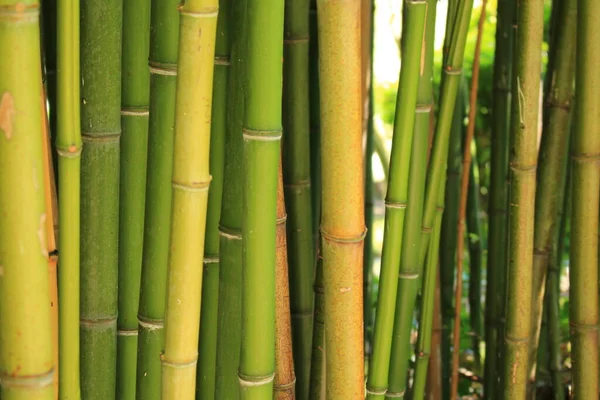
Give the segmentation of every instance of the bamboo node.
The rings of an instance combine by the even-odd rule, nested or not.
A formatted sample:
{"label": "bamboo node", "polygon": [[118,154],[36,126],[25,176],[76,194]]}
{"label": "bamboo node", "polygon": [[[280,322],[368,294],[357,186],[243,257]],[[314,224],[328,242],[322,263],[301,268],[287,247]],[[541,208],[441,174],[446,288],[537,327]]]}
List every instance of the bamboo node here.
{"label": "bamboo node", "polygon": [[291,183],[285,183],[284,186],[287,189],[297,189],[308,188],[312,185],[310,179],[304,179],[306,180],[301,180],[297,182]]}
{"label": "bamboo node", "polygon": [[569,322],[571,333],[583,333],[587,331],[594,331],[598,330],[598,325],[596,324],[585,324],[575,323]]}
{"label": "bamboo node", "polygon": [[386,201],[385,204],[385,208],[402,209],[406,209],[407,207],[407,203],[405,202],[396,202]]}
{"label": "bamboo node", "polygon": [[219,227],[219,236],[220,236],[226,239],[233,240],[242,240],[242,235],[240,230],[238,229],[228,228],[220,224]]}
{"label": "bamboo node", "polygon": [[278,225],[285,224],[287,220],[287,214],[284,215],[284,216],[277,219],[276,221],[276,225]]}
{"label": "bamboo node", "polygon": [[426,0],[406,0],[406,3],[409,5],[413,5],[426,4]]}
{"label": "bamboo node", "polygon": [[220,260],[219,257],[213,257],[205,256],[203,259],[203,263],[206,264],[215,264],[219,263]]}
{"label": "bamboo node", "polygon": [[525,343],[529,342],[529,338],[517,338],[511,337],[507,334],[505,334],[505,341],[511,343],[519,344],[520,343]]}
{"label": "bamboo node", "polygon": [[149,61],[149,69],[151,74],[167,76],[177,76],[177,64],[171,63],[163,63],[156,61]]}
{"label": "bamboo node", "polygon": [[[313,315],[313,311],[311,310],[308,311],[292,312],[290,314],[292,318],[305,318],[310,317]],[[322,287],[321,289],[321,293],[323,293]]]}
{"label": "bamboo node", "polygon": [[149,331],[164,329],[164,320],[161,320],[149,319],[142,316],[138,315],[138,323],[140,327],[144,328]]}
{"label": "bamboo node", "polygon": [[149,108],[147,107],[122,107],[121,111],[121,115],[124,116],[140,116],[145,117],[149,116]]}
{"label": "bamboo node", "polygon": [[399,392],[387,392],[386,395],[387,398],[404,398],[405,392],[405,390],[403,390]]}
{"label": "bamboo node", "polygon": [[431,112],[432,108],[432,105],[430,104],[423,104],[421,105],[417,105],[415,109],[415,113],[427,113]]}
{"label": "bamboo node", "polygon": [[462,74],[462,68],[455,68],[451,66],[446,66],[443,70],[446,75],[458,75]]}
{"label": "bamboo node", "polygon": [[296,44],[307,43],[309,42],[309,38],[307,35],[306,37],[292,38],[287,39],[289,38],[284,39],[284,44]]}
{"label": "bamboo node", "polygon": [[81,154],[82,150],[82,146],[77,147],[76,145],[71,145],[67,147],[62,147],[56,146],[56,150],[58,155],[65,158],[78,158]]}
{"label": "bamboo node", "polygon": [[274,387],[274,391],[286,391],[295,387],[296,381],[296,377],[295,374],[293,378],[290,382],[282,384],[275,384]]}
{"label": "bamboo node", "polygon": [[320,230],[321,236],[327,241],[337,243],[358,243],[363,241],[366,236],[367,232],[366,226],[364,230],[360,235],[352,237],[338,237],[327,232],[321,226]]}
{"label": "bamboo node", "polygon": [[15,3],[17,4],[3,5],[0,6],[0,20],[5,21],[38,22],[40,12],[39,3],[31,4],[27,5],[23,3]]}
{"label": "bamboo node", "polygon": [[514,163],[510,163],[510,169],[514,172],[518,173],[519,172],[525,173],[529,172],[536,171],[537,167],[537,164],[523,164],[525,165]]}
{"label": "bamboo node", "polygon": [[282,135],[282,129],[277,129],[271,130],[267,129],[263,130],[257,129],[243,128],[242,130],[244,139],[250,141],[252,140],[257,141],[277,141],[281,139]]}
{"label": "bamboo node", "polygon": [[176,369],[185,369],[194,367],[195,368],[197,364],[197,358],[191,361],[187,362],[180,362],[168,361],[163,357],[161,357],[161,362],[164,368],[165,367]]}
{"label": "bamboo node", "polygon": [[595,163],[600,161],[600,153],[581,153],[577,154],[573,154],[571,155],[571,159],[575,162],[582,164],[585,163]]}
{"label": "bamboo node", "polygon": [[206,181],[198,182],[194,182],[190,184],[176,182],[174,179],[172,182],[172,188],[187,192],[205,192],[209,190],[210,183],[212,179],[210,175]]}
{"label": "bamboo node", "polygon": [[367,383],[366,390],[367,395],[371,395],[380,396],[386,395],[387,392],[387,388],[375,388],[368,386],[368,384]]}
{"label": "bamboo node", "polygon": [[419,275],[418,273],[403,273],[401,272],[398,274],[399,278],[404,279],[411,280],[416,279],[420,276]]}
{"label": "bamboo node", "polygon": [[138,330],[136,329],[118,329],[117,331],[117,335],[120,336],[138,336]]}
{"label": "bamboo node", "polygon": [[428,227],[422,226],[421,231],[424,234],[430,234],[432,231],[432,227]]}
{"label": "bamboo node", "polygon": [[80,318],[80,326],[90,328],[102,328],[109,327],[116,324],[117,320],[116,316],[112,317],[92,319],[88,319]]}
{"label": "bamboo node", "polygon": [[266,376],[251,376],[245,375],[238,371],[238,377],[241,388],[248,387],[254,387],[266,385],[271,383],[274,379],[275,375],[274,373]]}
{"label": "bamboo node", "polygon": [[119,142],[121,135],[121,131],[107,132],[97,132],[81,131],[82,141],[89,142]]}
{"label": "bamboo node", "polygon": [[229,56],[215,56],[214,59],[214,64],[217,65],[225,66],[229,66],[231,65]]}
{"label": "bamboo node", "polygon": [[178,8],[181,16],[188,16],[192,18],[216,18],[218,15],[218,7],[206,7],[201,9],[197,11],[188,10],[184,9],[184,5],[180,5]]}
{"label": "bamboo node", "polygon": [[49,386],[53,384],[55,372],[54,368],[51,368],[49,371],[38,375],[20,376],[16,376],[10,375],[5,373],[0,376],[0,385],[4,388],[24,388],[35,389],[44,388]]}

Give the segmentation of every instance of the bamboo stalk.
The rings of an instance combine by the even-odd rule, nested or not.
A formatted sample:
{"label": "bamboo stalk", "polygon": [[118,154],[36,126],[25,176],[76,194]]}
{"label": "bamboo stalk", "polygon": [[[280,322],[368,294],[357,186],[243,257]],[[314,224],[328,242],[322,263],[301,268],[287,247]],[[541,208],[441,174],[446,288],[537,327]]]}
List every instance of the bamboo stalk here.
{"label": "bamboo stalk", "polygon": [[284,0],[248,0],[247,63],[246,110],[243,129],[243,168],[242,252],[242,329],[239,374],[240,398],[245,399],[271,398],[273,389],[275,336],[275,269],[277,181],[277,167],[280,154],[280,142],[282,130],[281,102],[282,92],[282,76]]}
{"label": "bamboo stalk", "polygon": [[117,339],[117,399],[135,399],[138,337],[138,323],[137,319],[140,290],[143,246],[148,134],[150,73],[147,63],[149,52],[150,20],[150,0],[124,1],[123,6],[123,17],[121,119],[122,131],[120,161],[119,260]]}
{"label": "bamboo stalk", "polygon": [[471,144],[474,134],[477,110],[477,100],[479,80],[479,72],[481,45],[485,20],[487,0],[483,0],[481,6],[481,11],[478,24],[478,30],[474,54],[472,70],[471,87],[469,99],[469,113],[467,129],[463,147],[463,165],[462,169],[460,198],[459,202],[457,234],[456,239],[457,243],[456,260],[456,280],[455,303],[453,331],[452,370],[450,398],[456,398],[458,391],[458,381],[460,346],[460,316],[462,301],[462,276],[464,253],[466,215],[469,181],[472,156],[472,148]]}
{"label": "bamboo stalk", "polygon": [[300,399],[307,399],[310,373],[313,295],[312,288],[314,277],[314,245],[312,227],[313,221],[312,217],[310,162],[309,37],[309,0],[287,0],[285,4],[283,84],[283,128],[285,135],[283,142],[283,175],[285,191],[285,199],[289,215],[287,226],[288,258],[289,266],[293,342],[295,358],[295,368],[297,379],[297,392]]}
{"label": "bamboo stalk", "polygon": [[573,398],[596,398],[599,392],[598,329],[598,218],[600,190],[600,171],[598,167],[598,158],[600,154],[600,120],[600,102],[596,90],[600,85],[600,81],[597,72],[600,67],[600,54],[592,49],[598,43],[600,33],[597,29],[597,18],[600,13],[600,3],[583,1],[578,1],[577,20],[577,34],[575,124],[572,152],[572,200],[570,292],[570,329],[571,333],[573,369],[572,373],[573,385]]}
{"label": "bamboo stalk", "polygon": [[225,155],[224,182],[221,218],[219,227],[220,241],[219,297],[217,325],[217,353],[215,387],[215,399],[235,399],[240,398],[238,372],[241,340],[242,264],[242,200],[243,196],[242,175],[242,129],[245,107],[246,61],[246,15],[247,1],[243,0],[232,2],[231,19],[235,21],[232,32],[231,62],[227,103],[227,121],[225,143],[226,148]]}
{"label": "bamboo stalk", "polygon": [[177,62],[179,16],[177,9],[178,0],[152,0],[151,5],[149,65],[150,75],[150,94],[146,194],[141,282],[138,316],[138,349],[136,391],[136,398],[142,400],[160,399],[161,390],[161,370],[160,355],[164,347],[164,321],[167,280],[167,269],[169,246],[169,229],[172,200],[171,182],[173,167],[173,131],[175,115],[175,101]]}
{"label": "bamboo stalk", "polygon": [[509,241],[507,271],[506,312],[506,322],[503,347],[503,366],[502,370],[503,394],[505,399],[523,398],[526,394],[528,349],[530,338],[534,232],[535,190],[537,161],[538,109],[541,66],[541,50],[543,31],[543,1],[532,1],[519,4],[517,37],[516,41],[513,96],[516,100],[512,103],[510,177],[511,184],[508,229]]}
{"label": "bamboo stalk", "polygon": [[361,90],[361,74],[360,1],[340,2],[328,0],[317,0],[319,41],[319,75],[320,85],[322,194],[321,235],[323,262],[325,327],[326,365],[326,395],[328,399],[341,398],[355,399],[364,397],[364,364],[362,276],[363,243],[365,231],[364,210],[364,170],[356,167],[362,165]]}
{"label": "bamboo stalk", "polygon": [[485,320],[486,355],[484,365],[484,391],[487,397],[492,399],[501,397],[499,380],[501,368],[501,345],[503,341],[503,328],[502,319],[505,294],[507,237],[507,214],[509,183],[508,165],[510,117],[512,85],[512,66],[515,29],[513,25],[516,12],[516,0],[498,0],[497,16],[496,44],[493,79],[494,100],[492,113],[493,119],[491,142],[491,167],[490,178],[488,242],[487,280]]}
{"label": "bamboo stalk", "polygon": [[309,399],[320,400],[325,398],[324,394],[325,390],[325,323],[324,300],[323,269],[323,260],[320,251],[320,244],[317,249],[316,272],[315,276],[314,291],[315,296],[314,305],[312,346],[309,393]]}
{"label": "bamboo stalk", "polygon": [[[406,373],[408,368],[410,327],[418,289],[418,278],[422,268],[418,263],[420,234],[429,131],[429,121],[432,104],[430,82],[432,74],[433,50],[433,37],[436,3],[420,2],[404,3],[405,23],[403,30],[403,63],[400,76],[390,163],[388,192],[386,198],[386,222],[382,258],[382,267],[375,332],[372,385],[368,390],[375,388],[378,394],[368,393],[370,399],[397,396],[402,397],[406,389]],[[381,353],[377,353],[377,341],[382,342]],[[386,293],[383,284],[389,285],[392,290]],[[383,369],[374,362],[386,363]],[[384,267],[391,274],[384,277]],[[390,279],[390,283],[384,282],[384,278]]]}
{"label": "bamboo stalk", "polygon": [[[443,399],[442,369],[441,346],[442,327],[441,312],[439,271],[438,272],[434,300],[433,317],[431,341],[430,346],[430,350],[425,391],[425,399],[430,400],[439,400]],[[439,263],[437,267],[439,269]]]}
{"label": "bamboo stalk", "polygon": [[39,18],[39,3],[35,1],[21,2],[4,0],[0,5],[0,52],[4,56],[0,78],[0,167],[4,173],[0,174],[2,222],[0,226],[0,318],[0,352],[1,396],[3,400],[54,400],[54,369],[51,309],[49,305],[48,248],[46,233],[46,219],[51,210],[46,210],[44,200],[43,129],[40,103],[42,87]]}
{"label": "bamboo stalk", "polygon": [[540,166],[537,177],[537,182],[533,264],[533,278],[532,319],[531,324],[532,340],[529,350],[529,373],[530,392],[535,391],[536,369],[536,360],[547,276],[547,272],[554,242],[560,226],[559,212],[562,205],[562,199],[568,155],[570,128],[570,108],[574,93],[576,23],[577,17],[577,0],[572,0],[553,4],[558,9],[552,15],[556,18],[550,52],[548,70],[546,77],[546,92],[543,129],[540,151]]}
{"label": "bamboo stalk", "polygon": [[81,298],[80,302],[81,366],[81,397],[87,400],[114,398],[116,389],[117,305],[118,256],[119,202],[119,158],[121,127],[120,103],[121,97],[122,0],[86,0],[81,3],[81,126],[84,145],[81,162]]}
{"label": "bamboo stalk", "polygon": [[202,272],[209,187],[210,121],[212,102],[213,74],[218,7],[218,0],[189,0],[179,7],[180,17],[174,136],[172,188],[172,204],[169,258],[167,273],[167,291],[165,321],[165,347],[161,357],[162,369],[162,400],[193,399],[195,394],[200,319]]}
{"label": "bamboo stalk", "polygon": [[[288,258],[286,232],[286,207],[284,197],[284,187],[280,160],[280,164],[278,181],[277,202],[276,251],[276,289],[275,312],[275,356],[274,399],[279,400],[292,400],[296,398],[295,392],[297,384],[294,367],[294,360],[292,346],[292,331],[290,309],[290,297],[288,269]],[[310,238],[312,241],[312,233],[309,229]]]}
{"label": "bamboo stalk", "polygon": [[[40,26],[43,70],[42,77],[45,88],[47,103],[45,101],[44,106],[47,110],[48,127],[52,145],[51,152],[51,160],[54,170],[58,172],[58,155],[56,149],[58,110],[57,104],[58,98],[58,86],[57,65],[59,56],[59,29],[63,29],[58,24],[60,0],[46,0],[40,3],[41,11]],[[53,177],[54,181],[52,185],[57,186],[58,180],[58,173]],[[61,24],[65,16],[61,15]]]}
{"label": "bamboo stalk", "polygon": [[227,104],[228,96],[231,44],[230,30],[232,21],[231,16],[231,0],[220,0],[215,47],[213,90],[213,101],[211,123],[210,162],[209,168],[212,178],[208,201],[208,209],[204,255],[199,348],[196,390],[196,396],[201,399],[210,399],[215,397],[215,381],[216,373],[218,308],[219,296],[219,246],[220,242],[219,229],[219,221],[221,214],[223,193],[225,157],[225,143],[227,119]]}
{"label": "bamboo stalk", "polygon": [[319,76],[319,53],[318,32],[317,9],[317,0],[310,0],[309,9],[309,113],[310,135],[310,172],[311,190],[313,242],[314,243],[315,263],[317,258],[316,254],[320,244],[319,232],[321,213],[321,159],[320,138],[321,134],[320,119],[320,99]]}

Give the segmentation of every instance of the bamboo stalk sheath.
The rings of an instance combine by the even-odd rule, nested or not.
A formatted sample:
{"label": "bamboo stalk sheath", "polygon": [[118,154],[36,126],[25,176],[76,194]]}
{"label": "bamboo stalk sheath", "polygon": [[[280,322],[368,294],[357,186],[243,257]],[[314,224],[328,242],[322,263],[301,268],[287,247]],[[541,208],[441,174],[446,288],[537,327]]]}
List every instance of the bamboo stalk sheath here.
{"label": "bamboo stalk sheath", "polygon": [[138,311],[141,276],[143,245],[147,155],[150,75],[148,66],[150,25],[150,0],[124,1],[123,6],[123,33],[121,115],[122,130],[120,164],[119,265],[117,339],[117,399],[130,400],[135,399],[138,337]]}
{"label": "bamboo stalk sheath", "polygon": [[357,0],[343,2],[328,0],[317,0],[319,40],[319,78],[320,84],[322,196],[321,233],[325,297],[325,346],[327,350],[326,365],[326,395],[328,399],[358,399],[364,396],[364,364],[362,276],[363,243],[365,231],[364,208],[364,174],[362,160],[361,61],[360,14],[361,2]]}
{"label": "bamboo stalk sheath", "polygon": [[42,93],[39,22],[39,3],[35,1],[21,2],[3,0],[0,4],[0,50],[4,56],[0,78],[0,167],[4,173],[0,174],[2,224],[0,224],[0,338],[0,372],[1,396],[3,400],[54,400],[54,374],[48,274],[46,232],[46,213],[44,201],[44,189],[42,135],[43,131],[40,104]]}
{"label": "bamboo stalk sheath", "polygon": [[114,398],[116,387],[117,305],[119,209],[119,188],[121,120],[120,110],[121,96],[122,0],[86,0],[81,2],[81,126],[84,145],[81,163],[81,301],[80,320],[81,342],[81,397],[87,400]]}

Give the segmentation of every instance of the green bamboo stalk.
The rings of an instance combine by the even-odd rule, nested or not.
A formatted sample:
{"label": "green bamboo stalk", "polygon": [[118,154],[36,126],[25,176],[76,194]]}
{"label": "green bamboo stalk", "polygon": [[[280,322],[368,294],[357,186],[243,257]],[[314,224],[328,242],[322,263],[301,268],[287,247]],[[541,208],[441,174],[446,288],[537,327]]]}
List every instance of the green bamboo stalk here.
{"label": "green bamboo stalk", "polygon": [[473,162],[471,163],[467,203],[467,226],[469,245],[469,292],[470,320],[471,330],[473,337],[473,350],[475,361],[475,372],[478,373],[482,370],[480,344],[483,337],[483,326],[482,322],[483,313],[481,305],[481,291],[483,263],[484,252],[487,247],[481,224],[480,211],[480,173],[476,150],[475,139],[471,146],[472,156]]}
{"label": "green bamboo stalk", "polygon": [[509,244],[508,250],[506,302],[506,320],[504,340],[502,351],[503,355],[502,371],[503,395],[505,399],[525,398],[526,392],[528,361],[531,326],[531,308],[533,272],[534,224],[536,182],[539,90],[541,69],[541,49],[543,37],[543,21],[544,7],[543,0],[519,3],[518,24],[515,55],[513,97],[516,101],[512,103],[510,171],[511,182],[508,225]]}
{"label": "green bamboo stalk", "polygon": [[215,49],[213,88],[213,100],[211,124],[210,161],[211,185],[209,193],[204,258],[200,329],[199,351],[196,384],[196,396],[200,399],[212,399],[215,395],[215,384],[217,345],[217,335],[219,288],[219,222],[222,206],[225,151],[225,142],[227,118],[227,107],[231,44],[230,36],[231,22],[231,0],[220,0]]}
{"label": "green bamboo stalk", "polygon": [[136,391],[136,399],[159,399],[161,391],[161,370],[160,355],[164,347],[164,321],[166,294],[167,267],[169,247],[169,231],[172,200],[171,182],[173,167],[173,131],[175,116],[175,102],[179,15],[177,11],[177,0],[164,1],[160,0],[153,0],[151,6],[149,66],[150,66],[150,94],[145,217],[141,283],[138,318],[139,328]]}
{"label": "green bamboo stalk", "polygon": [[0,350],[1,396],[3,400],[55,399],[51,313],[49,305],[48,254],[46,235],[46,214],[52,210],[46,210],[44,196],[42,117],[40,106],[42,87],[39,18],[39,1],[21,2],[6,0],[0,2],[0,50],[4,56],[0,78],[0,166],[4,172],[0,178],[1,195],[0,202],[3,218],[0,227],[0,260],[2,276],[0,283],[0,337]]}
{"label": "green bamboo stalk", "polygon": [[316,272],[315,276],[314,291],[315,298],[314,302],[313,327],[310,377],[309,394],[309,399],[319,400],[324,399],[325,387],[325,327],[324,294],[323,271],[323,260],[320,254],[321,246],[319,245],[317,249]]}
{"label": "green bamboo stalk", "polygon": [[[378,381],[379,394],[367,397],[373,399],[397,396],[402,397],[406,390],[406,375],[409,360],[408,356],[410,328],[418,287],[418,279],[421,269],[418,263],[420,232],[429,136],[429,120],[432,106],[431,85],[433,54],[433,37],[436,3],[424,2],[404,3],[406,27],[403,31],[403,61],[400,77],[394,127],[388,189],[386,200],[386,231],[382,256],[382,273],[380,277],[380,284],[374,343],[384,339],[385,358],[378,355],[374,350],[373,370],[377,361],[386,363],[385,367],[372,376]],[[391,289],[390,296],[383,292],[383,267],[388,267]],[[383,322],[385,330],[378,331],[378,321]],[[385,265],[386,255],[393,266]],[[389,307],[387,310],[379,305]],[[385,339],[378,335],[386,335]]]}
{"label": "green bamboo stalk", "polygon": [[123,23],[121,117],[122,130],[120,164],[119,257],[119,265],[117,339],[117,399],[135,400],[136,381],[138,329],[137,315],[138,311],[142,261],[144,226],[144,209],[146,189],[146,173],[147,157],[150,74],[148,66],[150,25],[150,0],[139,0],[123,2]]}
{"label": "green bamboo stalk", "polygon": [[242,329],[239,373],[240,399],[266,399],[272,397],[274,373],[275,323],[275,262],[276,228],[277,176],[282,128],[281,104],[282,92],[282,74],[284,7],[284,0],[248,0],[247,63],[246,110],[243,129],[243,168],[242,253]]}
{"label": "green bamboo stalk", "polygon": [[553,37],[550,50],[548,70],[546,76],[546,92],[542,138],[539,156],[540,166],[537,177],[537,183],[533,263],[533,286],[531,332],[532,340],[529,350],[529,373],[530,392],[535,391],[536,371],[536,357],[538,350],[538,339],[540,335],[543,304],[545,295],[546,276],[554,242],[560,225],[559,212],[562,205],[562,198],[568,154],[570,128],[570,106],[573,99],[574,89],[577,6],[576,0],[553,3],[556,9]]}
{"label": "green bamboo stalk", "polygon": [[220,249],[219,292],[217,324],[217,352],[215,386],[215,399],[235,399],[240,398],[238,372],[241,340],[242,264],[242,238],[241,234],[243,189],[242,182],[242,129],[245,105],[246,61],[246,0],[232,2],[231,17],[233,22],[231,36],[232,45],[231,49],[229,82],[227,102],[227,121],[225,143],[226,148],[225,157],[223,197],[219,230],[220,234]]}
{"label": "green bamboo stalk", "polygon": [[[47,100],[44,104],[48,111],[48,116],[49,130],[52,137],[51,141],[54,145],[52,148],[52,162],[54,171],[58,171],[58,159],[59,155],[56,151],[56,140],[58,137],[58,109],[57,105],[58,99],[58,82],[57,65],[60,52],[58,51],[59,29],[62,29],[57,22],[59,13],[60,0],[46,0],[40,3],[41,9],[40,30],[41,36],[42,58],[43,68],[42,77],[45,87]],[[57,187],[59,177],[57,173],[54,178],[54,183]],[[63,20],[61,17],[61,25]]]}
{"label": "green bamboo stalk", "polygon": [[59,71],[56,77],[58,87],[57,100],[59,113],[56,141],[58,164],[58,175],[61,183],[58,187],[58,195],[60,199],[58,216],[59,220],[58,242],[60,246],[60,268],[58,268],[59,304],[59,363],[60,367],[59,384],[59,399],[64,400],[80,400],[80,329],[79,325],[80,303],[80,171],[82,144],[80,122],[80,85],[79,17],[80,15],[79,0],[59,0],[58,9],[61,20],[57,34],[58,39],[57,48],[59,56],[58,63]]}
{"label": "green bamboo stalk", "polygon": [[[321,133],[320,124],[320,100],[319,77],[319,56],[318,33],[317,10],[317,0],[310,0],[309,9],[309,113],[310,135],[310,168],[311,192],[313,241],[315,249],[320,246],[319,231],[321,212],[321,161],[320,138]],[[316,249],[315,251],[315,261],[316,259]]]}
{"label": "green bamboo stalk", "polygon": [[501,398],[499,380],[501,365],[501,343],[503,343],[503,325],[501,320],[505,295],[507,236],[507,213],[509,182],[508,169],[509,135],[512,83],[512,65],[515,28],[513,27],[516,4],[515,0],[498,0],[495,59],[494,63],[493,88],[494,92],[492,113],[493,119],[491,142],[491,163],[489,204],[488,213],[489,217],[488,236],[487,280],[485,322],[486,355],[484,363],[484,392],[489,399]]}
{"label": "green bamboo stalk", "polygon": [[362,123],[361,72],[360,1],[342,2],[326,0],[317,0],[319,41],[319,68],[321,119],[321,162],[322,192],[321,237],[323,261],[325,327],[326,367],[326,398],[358,399],[364,397],[364,364],[362,276],[363,243],[365,231],[364,210],[364,175],[362,155]]}
{"label": "green bamboo stalk", "polygon": [[285,4],[283,84],[283,129],[285,133],[282,151],[286,203],[288,211],[287,236],[290,285],[290,296],[295,368],[297,380],[297,394],[300,399],[307,399],[310,374],[313,294],[312,287],[314,276],[314,245],[312,227],[313,221],[312,216],[310,168],[309,45],[309,0],[286,0]]}
{"label": "green bamboo stalk", "polygon": [[577,20],[577,34],[575,124],[572,152],[572,213],[571,242],[570,295],[570,322],[573,368],[572,374],[573,384],[573,398],[597,398],[599,389],[598,331],[598,219],[600,188],[600,171],[597,164],[600,151],[600,135],[598,134],[600,110],[600,100],[597,95],[596,88],[600,87],[600,81],[597,72],[600,67],[600,54],[592,49],[598,42],[600,33],[597,29],[597,17],[600,13],[600,3],[583,1],[578,1]]}
{"label": "green bamboo stalk", "polygon": [[199,336],[203,261],[209,185],[211,178],[209,172],[210,134],[215,44],[218,10],[218,0],[189,0],[179,7],[180,17],[177,80],[173,153],[172,202],[169,259],[167,273],[167,291],[165,321],[165,348],[161,356],[162,370],[161,400],[192,399],[195,394]]}
{"label": "green bamboo stalk", "polygon": [[81,343],[81,397],[87,400],[114,398],[116,389],[117,303],[119,210],[119,190],[121,119],[121,74],[122,22],[123,0],[86,0],[81,2],[81,126],[84,145],[81,166],[81,300],[80,321]]}
{"label": "green bamboo stalk", "polygon": [[411,398],[414,400],[423,399],[425,395],[425,387],[427,380],[429,361],[432,350],[431,344],[432,334],[432,327],[434,315],[435,285],[436,286],[440,237],[442,217],[444,210],[444,194],[441,189],[438,194],[439,198],[435,225],[433,231],[427,258],[427,263],[424,269],[423,288],[423,294],[419,317],[419,331],[415,354],[416,356],[415,374]]}

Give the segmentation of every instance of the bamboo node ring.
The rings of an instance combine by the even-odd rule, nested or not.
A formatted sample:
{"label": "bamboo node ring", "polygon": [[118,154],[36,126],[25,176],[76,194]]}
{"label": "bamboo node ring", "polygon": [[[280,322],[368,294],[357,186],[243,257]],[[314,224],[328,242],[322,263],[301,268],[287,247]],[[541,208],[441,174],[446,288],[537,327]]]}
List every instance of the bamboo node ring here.
{"label": "bamboo node ring", "polygon": [[162,320],[155,320],[146,318],[139,315],[138,316],[138,323],[141,327],[146,329],[150,331],[162,329],[164,328],[164,321]]}
{"label": "bamboo node ring", "polygon": [[68,147],[56,147],[57,154],[62,157],[69,158],[76,158],[80,156],[82,152],[82,146],[78,147],[74,145],[72,145]]}
{"label": "bamboo node ring", "polygon": [[278,218],[276,221],[276,225],[280,225],[286,223],[287,219],[287,214],[282,217]]}
{"label": "bamboo node ring", "polygon": [[510,335],[505,335],[505,340],[509,342],[517,344],[522,343],[527,343],[529,342],[529,338],[515,338],[508,336]]}
{"label": "bamboo node ring", "polygon": [[268,384],[274,380],[275,375],[274,373],[266,376],[249,376],[245,375],[238,371],[238,377],[240,386],[245,387],[255,387],[264,385]]}
{"label": "bamboo node ring", "polygon": [[305,318],[313,315],[313,311],[311,310],[307,311],[295,312],[290,313],[291,317],[294,318]]}
{"label": "bamboo node ring", "polygon": [[284,188],[289,189],[298,189],[310,187],[311,185],[310,179],[304,179],[306,180],[301,180],[297,182],[284,184]]}
{"label": "bamboo node ring", "polygon": [[163,358],[161,358],[161,362],[163,366],[163,367],[167,367],[177,369],[183,369],[195,367],[197,364],[197,358],[194,360],[187,362],[180,363],[182,362],[180,362],[168,361]]}
{"label": "bamboo node ring", "polygon": [[402,209],[406,209],[407,207],[407,203],[405,202],[394,202],[386,201],[385,204],[385,208]]}
{"label": "bamboo node ring", "polygon": [[204,257],[203,260],[203,264],[214,264],[219,263],[220,260],[219,257]]}
{"label": "bamboo node ring", "polygon": [[81,137],[84,142],[119,142],[121,135],[121,131],[107,132],[97,132],[81,131]]}
{"label": "bamboo node ring", "polygon": [[219,225],[219,235],[224,238],[232,240],[242,240],[242,235],[240,230],[236,229],[228,228],[222,225]]}
{"label": "bamboo node ring", "polygon": [[387,388],[372,388],[367,385],[366,388],[366,393],[370,395],[381,396],[385,395],[387,392]]}
{"label": "bamboo node ring", "polygon": [[138,330],[136,329],[118,329],[117,331],[117,335],[120,336],[138,336]]}
{"label": "bamboo node ring", "polygon": [[309,38],[307,35],[306,37],[294,38],[284,39],[284,44],[296,44],[307,43],[309,42]]}
{"label": "bamboo node ring", "polygon": [[193,18],[216,18],[218,15],[218,7],[211,7],[202,9],[198,11],[185,10],[183,5],[178,7],[181,16],[187,16]]}
{"label": "bamboo node ring", "polygon": [[322,238],[330,242],[341,243],[357,243],[361,242],[365,239],[367,232],[366,226],[364,230],[360,235],[352,237],[347,238],[334,236],[326,231],[322,228],[320,228],[320,231]]}
{"label": "bamboo node ring", "polygon": [[148,107],[122,107],[121,111],[121,115],[124,116],[138,116],[145,117],[149,116],[149,111]]}
{"label": "bamboo node ring", "polygon": [[402,272],[398,274],[399,278],[410,280],[413,280],[418,278],[420,274],[416,273],[402,273]]}
{"label": "bamboo node ring", "polygon": [[520,172],[525,173],[529,172],[536,171],[537,167],[537,164],[535,164],[523,165],[514,163],[510,163],[510,169],[514,172]]}
{"label": "bamboo node ring", "polygon": [[257,129],[243,128],[242,130],[244,139],[250,141],[252,140],[257,141],[277,141],[281,139],[282,135],[282,129],[277,129],[271,130],[267,129],[261,130],[263,129]]}
{"label": "bamboo node ring", "polygon": [[80,318],[79,322],[80,326],[89,327],[87,328],[97,327],[110,326],[114,324],[116,324],[117,320],[116,316],[112,317],[104,318],[91,319],[88,319]]}
{"label": "bamboo node ring", "polygon": [[0,5],[0,20],[13,20],[31,22],[37,22],[40,13],[40,9],[39,4],[33,4],[27,5],[23,3],[16,3],[18,4],[6,5]]}
{"label": "bamboo node ring", "polygon": [[184,183],[180,183],[173,180],[172,183],[172,188],[187,192],[205,192],[209,190],[210,183],[212,179],[210,175],[206,181],[199,182],[195,182],[191,184]]}
{"label": "bamboo node ring", "polygon": [[578,163],[592,163],[599,162],[600,160],[600,153],[580,153],[578,154],[572,154],[571,157],[572,160]]}
{"label": "bamboo node ring", "polygon": [[598,330],[598,325],[594,324],[585,324],[573,323],[569,322],[569,325],[573,331],[577,332],[594,331]]}
{"label": "bamboo node ring", "polygon": [[417,105],[415,109],[415,113],[429,113],[432,109],[432,105],[430,104],[424,104],[420,105]]}
{"label": "bamboo node ring", "polygon": [[386,397],[391,398],[403,398],[405,394],[405,390],[403,390],[399,392],[388,392],[386,393]]}
{"label": "bamboo node ring", "polygon": [[296,381],[296,376],[294,375],[293,379],[291,382],[283,384],[275,385],[274,386],[274,390],[277,391],[285,391],[295,387]]}
{"label": "bamboo node ring", "polygon": [[53,384],[55,372],[54,368],[51,368],[49,371],[38,375],[20,376],[12,376],[8,374],[2,374],[0,377],[0,385],[4,388],[44,388],[49,386]]}
{"label": "bamboo node ring", "polygon": [[214,59],[214,64],[217,65],[226,66],[230,66],[230,57],[228,56],[215,56]]}
{"label": "bamboo node ring", "polygon": [[452,66],[448,66],[443,69],[443,70],[446,75],[460,75],[462,72],[462,68],[453,68]]}
{"label": "bamboo node ring", "polygon": [[163,63],[155,61],[149,61],[149,69],[151,74],[167,76],[177,76],[177,64],[171,63]]}

